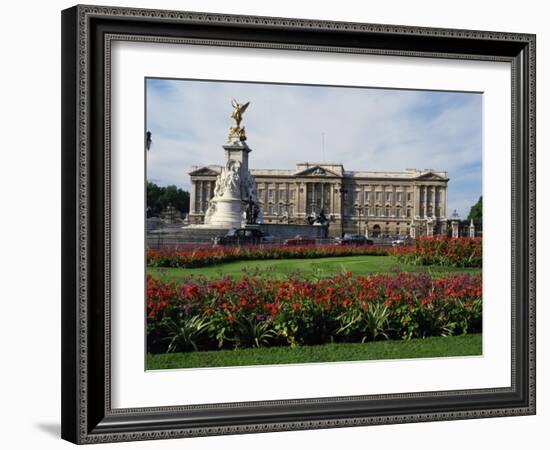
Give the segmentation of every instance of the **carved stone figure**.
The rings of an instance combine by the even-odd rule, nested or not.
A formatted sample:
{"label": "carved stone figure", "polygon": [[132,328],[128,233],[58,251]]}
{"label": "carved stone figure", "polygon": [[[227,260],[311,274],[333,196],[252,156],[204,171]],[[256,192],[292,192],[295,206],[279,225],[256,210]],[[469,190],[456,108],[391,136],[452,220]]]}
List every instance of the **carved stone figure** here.
{"label": "carved stone figure", "polygon": [[322,208],[319,213],[317,217],[316,222],[321,225],[326,225],[328,224],[328,220],[326,216],[323,208]]}
{"label": "carved stone figure", "polygon": [[242,185],[242,193],[241,191],[242,198],[248,199],[251,198],[255,202],[257,201],[256,188],[256,183],[254,177],[251,176],[249,172],[245,172],[247,173],[243,173]]}
{"label": "carved stone figure", "polygon": [[216,206],[215,202],[211,201],[209,202],[209,206],[205,214],[204,222],[205,224],[209,224],[211,222],[211,218],[213,214],[214,214],[216,210]]}
{"label": "carved stone figure", "polygon": [[214,195],[213,199],[229,196],[240,198],[240,169],[241,165],[239,161],[232,160],[228,160],[225,167],[217,178],[214,190]]}

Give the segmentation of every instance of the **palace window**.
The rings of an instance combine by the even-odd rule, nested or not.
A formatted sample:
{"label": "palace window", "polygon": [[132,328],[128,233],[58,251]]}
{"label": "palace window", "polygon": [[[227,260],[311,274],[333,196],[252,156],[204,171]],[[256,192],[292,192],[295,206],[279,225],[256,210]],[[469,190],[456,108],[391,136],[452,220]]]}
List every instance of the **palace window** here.
{"label": "palace window", "polygon": [[407,218],[411,218],[412,214],[412,210],[411,207],[408,207],[406,211],[406,216]]}
{"label": "palace window", "polygon": [[269,199],[269,200],[273,200],[274,196],[274,191],[273,189],[269,189],[268,193]]}
{"label": "palace window", "polygon": [[364,201],[367,202],[370,200],[370,193],[369,191],[365,191],[364,196]]}
{"label": "palace window", "polygon": [[273,215],[273,205],[270,204],[268,207],[268,213],[269,215]]}
{"label": "palace window", "polygon": [[391,210],[390,206],[386,206],[385,211],[385,216],[388,217],[391,215]]}
{"label": "palace window", "polygon": [[290,199],[293,200],[295,199],[295,192],[294,190],[290,190]]}
{"label": "palace window", "polygon": [[396,209],[396,215],[397,217],[401,217],[401,207],[397,206]]}
{"label": "palace window", "polygon": [[317,202],[318,202],[321,197],[321,184],[315,184],[315,195]]}
{"label": "palace window", "polygon": [[389,202],[391,201],[391,194],[392,196],[391,192],[386,192],[386,201]]}
{"label": "palace window", "polygon": [[379,206],[375,206],[374,210],[374,214],[376,217],[380,216],[380,210]]}
{"label": "palace window", "polygon": [[369,206],[365,206],[364,210],[365,212],[365,216],[368,216],[370,212],[369,210]]}
{"label": "palace window", "polygon": [[259,189],[258,192],[258,197],[259,199],[263,199],[264,195],[264,191],[263,189]]}
{"label": "palace window", "polygon": [[286,200],[286,190],[282,189],[280,189],[279,192],[279,200],[283,200],[282,201]]}
{"label": "palace window", "polygon": [[401,202],[401,192],[397,192],[396,194],[396,198],[397,202]]}
{"label": "palace window", "polygon": [[376,201],[380,201],[381,196],[381,192],[379,191],[378,190],[375,194],[375,199]]}
{"label": "palace window", "polygon": [[409,203],[412,199],[412,193],[408,192],[407,195],[407,201],[409,201]]}

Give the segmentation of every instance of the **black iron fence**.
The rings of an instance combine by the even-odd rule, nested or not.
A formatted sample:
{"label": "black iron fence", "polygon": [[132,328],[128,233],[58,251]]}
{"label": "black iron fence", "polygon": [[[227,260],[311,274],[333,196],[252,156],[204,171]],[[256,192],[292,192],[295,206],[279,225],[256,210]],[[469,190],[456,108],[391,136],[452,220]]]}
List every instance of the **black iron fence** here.
{"label": "black iron fence", "polygon": [[[206,248],[215,246],[214,240],[205,237],[193,239],[188,237],[170,236],[159,234],[148,234],[146,238],[146,248],[154,250],[190,250],[200,248]],[[337,238],[324,238],[308,239],[303,243],[299,241],[273,237],[267,241],[255,245],[268,246],[295,245],[339,245],[341,241]],[[382,246],[409,245],[412,241],[403,240],[399,239],[386,237],[387,238],[370,238],[374,246]]]}

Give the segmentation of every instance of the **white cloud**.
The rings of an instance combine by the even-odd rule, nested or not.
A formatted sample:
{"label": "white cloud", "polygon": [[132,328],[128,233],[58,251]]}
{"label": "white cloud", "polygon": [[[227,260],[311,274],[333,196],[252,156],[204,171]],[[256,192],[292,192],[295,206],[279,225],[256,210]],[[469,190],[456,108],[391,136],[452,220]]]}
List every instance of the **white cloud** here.
{"label": "white cloud", "polygon": [[[251,153],[251,166],[257,168],[294,168],[297,161],[316,161],[341,162],[349,170],[402,170],[408,167],[447,170],[451,179],[449,187],[449,212],[456,208],[464,216],[480,195],[481,185],[481,99],[479,94],[445,93],[418,91],[239,83],[206,82],[178,80],[166,81],[155,80],[149,82],[147,97],[148,128],[153,134],[153,146],[148,155],[148,178],[160,184],[173,184],[189,188],[188,173],[193,165],[223,164],[223,146],[230,124],[231,98],[252,102],[242,122],[246,127]],[[323,132],[325,137],[324,158],[321,144]]]}

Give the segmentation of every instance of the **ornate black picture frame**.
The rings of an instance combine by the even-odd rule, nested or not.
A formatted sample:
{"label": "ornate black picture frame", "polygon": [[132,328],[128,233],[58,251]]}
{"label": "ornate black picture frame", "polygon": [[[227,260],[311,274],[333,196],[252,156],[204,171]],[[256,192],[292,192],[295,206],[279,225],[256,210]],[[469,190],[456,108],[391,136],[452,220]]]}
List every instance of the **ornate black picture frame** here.
{"label": "ornate black picture frame", "polygon": [[[76,444],[90,443],[353,426],[535,414],[535,35],[524,34],[321,21],[90,6],[76,6],[62,12],[62,437]],[[116,409],[111,408],[110,297],[110,181],[110,45],[116,39],[163,43],[191,42],[196,44],[326,52],[335,52],[510,62],[512,69],[512,174],[512,298],[511,387],[500,388],[396,394],[248,402],[224,404]]]}

